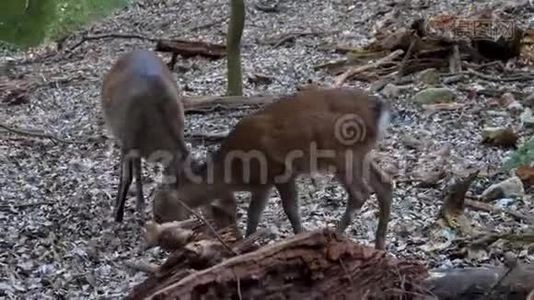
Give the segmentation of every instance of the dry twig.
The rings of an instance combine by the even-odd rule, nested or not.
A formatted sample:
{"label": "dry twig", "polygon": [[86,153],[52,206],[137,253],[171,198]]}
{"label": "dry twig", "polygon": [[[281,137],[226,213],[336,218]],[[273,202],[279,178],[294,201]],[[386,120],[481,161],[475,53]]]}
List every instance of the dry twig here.
{"label": "dry twig", "polygon": [[409,59],[412,55],[413,51],[417,41],[416,39],[412,39],[404,57],[403,58],[399,67],[398,72],[395,78],[395,82],[397,82],[401,79],[405,72],[406,66]]}
{"label": "dry twig", "polygon": [[218,143],[226,138],[227,134],[228,133],[192,133],[184,135],[186,136],[184,137],[191,142],[203,142]]}
{"label": "dry twig", "polygon": [[58,137],[51,134],[41,132],[31,131],[27,129],[13,128],[5,124],[1,123],[0,124],[0,128],[1,128],[9,132],[20,135],[34,137],[50,139],[58,142],[70,144],[82,144],[85,142],[75,141],[69,141]]}
{"label": "dry twig", "polygon": [[216,238],[224,247],[225,249],[234,255],[238,255],[221,237],[217,232],[213,226],[202,216],[198,213],[192,209],[186,204],[182,201],[178,199],[178,201],[188,212],[192,214],[198,219],[205,224],[212,233]]}
{"label": "dry twig", "polygon": [[306,36],[315,35],[334,34],[340,31],[338,30],[334,31],[302,31],[285,33],[280,35],[276,37],[270,38],[266,41],[262,42],[262,44],[272,45],[273,48],[279,47],[281,45],[286,42],[291,41],[299,37]]}
{"label": "dry twig", "polygon": [[481,73],[472,69],[467,70],[469,71],[461,72],[464,74],[473,75],[485,80],[500,82],[504,82],[523,81],[534,80],[534,73],[518,74],[513,76],[502,78],[489,75]]}
{"label": "dry twig", "polygon": [[66,52],[70,54],[71,53],[77,48],[87,41],[103,39],[111,38],[134,39],[138,39],[151,41],[153,42],[158,40],[157,38],[153,38],[142,35],[137,34],[133,34],[111,33],[107,33],[109,34],[89,35],[84,35],[80,41],[68,49]]}
{"label": "dry twig", "polygon": [[348,69],[347,71],[335,78],[334,87],[340,87],[346,80],[352,76],[361,72],[366,71],[373,68],[376,68],[384,64],[391,62],[399,57],[404,54],[404,50],[399,49],[380,59],[374,62],[369,64]]}
{"label": "dry twig", "polygon": [[524,215],[518,212],[507,209],[503,209],[495,207],[489,204],[479,201],[466,199],[465,202],[466,205],[474,209],[475,209],[488,212],[493,213],[503,212],[519,220],[525,221],[526,223],[530,224],[534,224],[534,218],[526,215]]}

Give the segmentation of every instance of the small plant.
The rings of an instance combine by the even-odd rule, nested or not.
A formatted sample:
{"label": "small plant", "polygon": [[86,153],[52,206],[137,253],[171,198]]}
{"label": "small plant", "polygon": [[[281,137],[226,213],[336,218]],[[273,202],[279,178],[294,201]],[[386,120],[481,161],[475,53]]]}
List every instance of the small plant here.
{"label": "small plant", "polygon": [[530,165],[534,160],[534,136],[530,138],[513,153],[505,162],[503,167],[506,171],[520,166],[526,165]]}
{"label": "small plant", "polygon": [[54,39],[62,37],[70,32],[78,29],[82,26],[94,20],[105,16],[116,8],[122,7],[127,4],[128,0],[57,0],[57,17],[55,21],[51,23],[47,35],[50,39]]}
{"label": "small plant", "polygon": [[96,19],[104,16],[108,14],[116,8],[124,6],[128,3],[128,0],[28,0],[24,1],[18,0],[2,0],[0,3],[0,41],[22,48],[26,48],[36,46],[47,40],[52,40],[60,38],[88,23]]}

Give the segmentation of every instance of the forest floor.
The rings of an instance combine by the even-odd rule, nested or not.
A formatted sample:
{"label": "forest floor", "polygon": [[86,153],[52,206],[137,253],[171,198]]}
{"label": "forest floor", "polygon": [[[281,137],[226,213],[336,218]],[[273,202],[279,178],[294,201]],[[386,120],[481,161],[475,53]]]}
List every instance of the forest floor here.
{"label": "forest floor", "polygon": [[[129,268],[124,264],[132,259],[160,263],[167,253],[159,249],[143,250],[140,225],[134,212],[135,202],[131,192],[123,224],[116,224],[112,219],[112,209],[118,183],[118,165],[119,149],[111,135],[105,130],[100,107],[100,91],[103,75],[120,55],[136,48],[154,49],[154,42],[136,39],[103,39],[87,41],[72,52],[44,48],[36,53],[5,54],[0,58],[0,63],[11,60],[11,73],[20,78],[64,82],[40,87],[32,91],[23,103],[12,105],[0,103],[0,121],[11,126],[44,130],[64,139],[82,141],[92,136],[94,140],[76,144],[26,136],[0,131],[0,293],[8,299],[89,298],[121,299],[146,276]],[[448,86],[457,92],[457,102],[468,104],[463,111],[442,111],[429,116],[411,100],[418,87],[409,88],[390,101],[394,110],[389,131],[378,150],[385,158],[383,164],[392,166],[404,173],[395,175],[396,183],[387,249],[394,256],[424,260],[431,268],[488,264],[498,264],[507,250],[515,251],[521,261],[534,262],[534,248],[511,249],[497,245],[476,255],[460,255],[450,249],[456,233],[439,228],[449,236],[448,242],[434,240],[435,220],[443,199],[444,179],[434,188],[419,187],[417,182],[405,179],[419,168],[432,168],[445,162],[451,175],[476,166],[482,171],[469,193],[479,194],[490,185],[510,176],[500,171],[503,160],[513,151],[480,144],[483,126],[511,126],[520,128],[518,117],[502,108],[488,108],[490,99],[482,96],[473,98],[458,89],[458,85],[475,88],[496,87],[497,83],[471,78]],[[465,12],[473,1],[378,1],[311,0],[307,1],[282,1],[279,12],[260,12],[252,5],[248,5],[242,49],[244,77],[259,72],[275,78],[270,84],[254,84],[245,79],[245,95],[291,93],[310,80],[328,86],[334,78],[323,70],[314,70],[314,66],[343,56],[333,51],[333,44],[365,45],[371,40],[376,22],[392,21],[407,25],[418,16]],[[156,38],[196,39],[224,43],[229,5],[227,0],[184,1],[167,0],[163,1],[138,1],[130,7],[91,25],[66,40],[66,49],[75,44],[83,34],[135,33]],[[315,177],[315,186],[308,177],[299,181],[302,224],[310,230],[331,225],[340,217],[345,205],[345,193],[330,176]],[[226,87],[226,60],[179,59],[173,74],[183,95],[224,95]],[[186,115],[186,132],[224,133],[250,110]],[[377,221],[377,204],[372,197],[356,215],[346,234],[363,243],[372,244]],[[519,231],[528,226],[504,214],[468,210],[467,215],[476,229],[498,232]],[[259,227],[271,229],[276,239],[292,236],[291,228],[274,190]],[[263,42],[282,33],[316,31],[324,34],[299,36],[293,44],[274,47]],[[161,172],[156,166],[144,164],[148,218],[150,212],[151,194]],[[527,215],[534,213],[532,195],[500,201],[509,208]],[[507,83],[507,87],[529,94],[534,93],[533,81]],[[517,22],[524,25],[534,16],[533,9],[520,9],[515,14]],[[217,146],[194,145],[193,150],[200,159]],[[243,229],[247,197],[239,196],[240,221]],[[407,137],[420,141],[422,146],[415,149],[406,144]],[[345,84],[368,87],[368,83],[350,81]],[[524,141],[530,132],[520,129],[520,141]],[[479,8],[492,1],[478,1]]]}

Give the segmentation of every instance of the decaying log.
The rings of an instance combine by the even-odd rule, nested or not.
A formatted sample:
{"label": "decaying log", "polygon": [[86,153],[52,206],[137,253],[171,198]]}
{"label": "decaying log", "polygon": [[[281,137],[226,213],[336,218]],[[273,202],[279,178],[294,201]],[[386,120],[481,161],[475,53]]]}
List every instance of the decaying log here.
{"label": "decaying log", "polygon": [[158,40],[156,44],[155,51],[164,52],[171,52],[172,54],[171,62],[169,64],[169,68],[172,70],[176,62],[177,56],[179,55],[186,58],[197,56],[205,57],[211,59],[218,59],[222,58],[226,56],[226,46],[221,44],[217,44],[209,43],[201,41],[193,41],[174,39],[176,40]]}
{"label": "decaying log", "polygon": [[474,299],[514,299],[521,300],[525,299],[530,291],[534,289],[534,264],[528,264],[524,265],[519,265],[510,270],[506,267],[499,267],[485,268],[481,267],[473,268],[442,270],[430,271],[430,277],[425,281],[425,285],[434,295],[440,299],[457,299],[461,300]]}
{"label": "decaying log", "polygon": [[[524,299],[534,288],[534,264],[507,264],[503,266],[429,271],[420,262],[396,260],[383,251],[360,245],[328,229],[303,233],[261,248],[247,248],[254,252],[238,251],[251,242],[247,239],[233,242],[232,248],[241,255],[233,256],[214,240],[200,240],[172,253],[164,264],[156,270],[150,269],[150,277],[131,291],[130,299],[363,299]],[[190,227],[194,223],[183,223]],[[257,237],[251,236],[252,243]]]}
{"label": "decaying log", "polygon": [[[385,252],[362,246],[329,230],[319,230],[301,234],[275,244],[263,247],[253,252],[230,258],[210,268],[193,273],[177,282],[161,288],[148,297],[148,299],[264,299],[268,298],[285,299],[321,298],[328,299],[359,299],[364,297],[368,299],[411,298],[415,295],[421,295],[423,291],[418,284],[426,277],[427,273],[423,265],[415,262],[401,262],[389,256]],[[130,299],[139,299],[134,295],[130,295]]]}

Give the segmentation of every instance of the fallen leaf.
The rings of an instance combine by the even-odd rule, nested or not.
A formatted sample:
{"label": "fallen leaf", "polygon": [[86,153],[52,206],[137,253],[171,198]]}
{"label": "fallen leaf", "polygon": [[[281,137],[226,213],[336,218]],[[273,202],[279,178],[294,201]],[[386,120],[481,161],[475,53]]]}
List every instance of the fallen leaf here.
{"label": "fallen leaf", "polygon": [[520,167],[516,169],[515,174],[519,177],[526,187],[534,185],[534,167],[532,166],[520,166]]}
{"label": "fallen leaf", "polygon": [[514,95],[508,92],[502,94],[498,101],[501,106],[506,107],[511,104],[515,102],[516,101]]}

